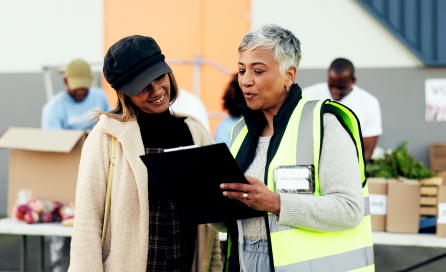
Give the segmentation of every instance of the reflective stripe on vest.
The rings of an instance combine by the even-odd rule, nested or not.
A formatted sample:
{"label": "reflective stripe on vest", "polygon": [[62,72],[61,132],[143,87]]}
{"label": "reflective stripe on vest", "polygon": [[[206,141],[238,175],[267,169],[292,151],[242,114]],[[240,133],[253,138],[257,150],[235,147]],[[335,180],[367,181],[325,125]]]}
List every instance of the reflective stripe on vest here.
{"label": "reflective stripe on vest", "polygon": [[231,141],[230,150],[234,158],[236,157],[237,153],[240,148],[242,144],[244,139],[248,133],[248,129],[245,121],[242,117],[233,129],[231,137]]}
{"label": "reflective stripe on vest", "polygon": [[[357,269],[357,271],[374,271],[373,249],[368,192],[368,185],[363,187],[364,205],[364,216],[359,226],[351,230],[339,232],[315,232],[276,224],[275,215],[268,215],[272,249],[275,271],[285,272],[292,271],[347,271]],[[303,97],[291,115],[279,147],[268,169],[267,186],[274,192],[273,169],[280,165],[315,164],[315,191],[314,196],[320,196],[319,176],[318,174],[322,132],[321,131],[322,105],[331,101],[311,101],[307,98]],[[346,123],[355,139],[359,157],[359,162],[363,164],[362,149],[358,122],[355,116],[346,108],[342,106],[335,108],[341,112],[340,117],[347,118]],[[248,132],[246,124],[243,119],[234,127],[230,149],[235,158]],[[296,150],[295,154],[289,150]]]}
{"label": "reflective stripe on vest", "polygon": [[[231,146],[232,146],[235,140],[242,130],[245,128],[246,124],[244,120],[244,118],[241,118],[234,127],[231,133],[230,147]],[[246,128],[246,133],[247,131],[247,126]],[[235,138],[234,136],[235,134]]]}
{"label": "reflective stripe on vest", "polygon": [[366,180],[365,173],[365,164],[362,147],[361,140],[361,135],[359,121],[358,123],[357,118],[352,111],[343,105],[332,101],[327,100],[323,103],[329,104],[335,107],[335,108],[351,131],[356,143],[356,147],[358,152],[358,157],[362,181],[364,182]]}

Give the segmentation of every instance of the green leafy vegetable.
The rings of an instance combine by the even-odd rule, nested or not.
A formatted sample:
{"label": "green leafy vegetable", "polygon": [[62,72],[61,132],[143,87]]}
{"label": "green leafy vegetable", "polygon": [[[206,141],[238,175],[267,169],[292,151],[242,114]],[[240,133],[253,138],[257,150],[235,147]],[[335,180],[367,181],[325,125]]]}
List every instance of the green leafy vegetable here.
{"label": "green leafy vegetable", "polygon": [[402,141],[401,145],[399,146],[390,153],[385,153],[383,158],[374,160],[374,162],[367,164],[367,172],[370,177],[392,178],[396,178],[400,176],[410,179],[415,179],[420,180],[431,177],[436,176],[436,175],[426,168],[422,162],[413,159],[410,155],[407,149],[407,141]]}

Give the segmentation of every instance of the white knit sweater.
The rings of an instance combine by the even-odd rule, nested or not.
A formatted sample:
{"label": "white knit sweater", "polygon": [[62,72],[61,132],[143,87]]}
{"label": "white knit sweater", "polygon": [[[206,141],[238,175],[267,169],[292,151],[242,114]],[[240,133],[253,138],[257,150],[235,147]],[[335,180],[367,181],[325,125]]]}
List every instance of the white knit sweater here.
{"label": "white knit sweater", "polygon": [[[99,121],[89,135],[83,147],[79,171],[76,194],[76,215],[71,246],[70,271],[120,271],[136,271],[140,272],[146,270],[148,250],[149,207],[148,177],[146,168],[139,156],[144,155],[144,149],[137,121],[120,122],[102,115]],[[192,271],[208,272],[221,271],[222,267],[220,256],[218,233],[207,225],[199,225]],[[112,136],[117,137],[117,146],[111,198],[111,204],[109,221],[107,227],[104,249],[101,248],[101,237],[106,189],[111,152],[111,142]],[[188,117],[184,120],[188,126],[195,144],[202,146],[215,143],[200,121],[191,116],[175,113],[178,116]]]}
{"label": "white knit sweater", "polygon": [[[256,149],[255,156],[253,161],[244,174],[250,176],[254,177],[262,181],[264,180],[265,168],[266,167],[267,153],[271,137],[259,137],[258,145]],[[249,240],[267,239],[267,234],[266,230],[265,221],[263,217],[259,217],[255,218],[251,218],[242,220],[243,232],[244,238],[251,239]]]}

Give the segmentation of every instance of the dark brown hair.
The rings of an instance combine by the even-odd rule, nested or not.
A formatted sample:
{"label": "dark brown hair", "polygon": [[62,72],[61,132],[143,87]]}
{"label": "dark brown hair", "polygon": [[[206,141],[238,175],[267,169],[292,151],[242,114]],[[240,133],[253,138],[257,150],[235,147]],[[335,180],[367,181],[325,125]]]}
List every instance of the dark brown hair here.
{"label": "dark brown hair", "polygon": [[224,109],[228,110],[230,115],[233,116],[237,117],[241,116],[242,112],[242,108],[247,106],[246,101],[243,95],[243,93],[238,83],[238,73],[237,73],[232,76],[232,77],[227,87],[223,97],[224,102],[223,107]]}

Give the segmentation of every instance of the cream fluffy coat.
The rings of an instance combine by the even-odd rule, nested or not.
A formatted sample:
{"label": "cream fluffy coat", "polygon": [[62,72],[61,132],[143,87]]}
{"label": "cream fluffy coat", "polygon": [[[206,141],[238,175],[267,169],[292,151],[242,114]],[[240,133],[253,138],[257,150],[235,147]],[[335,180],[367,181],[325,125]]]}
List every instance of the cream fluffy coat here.
{"label": "cream fluffy coat", "polygon": [[[146,271],[148,251],[149,205],[148,179],[147,170],[139,156],[144,155],[144,148],[137,121],[120,122],[101,114],[100,119],[88,137],[83,147],[79,171],[76,195],[76,215],[71,246],[71,258],[70,271]],[[220,256],[218,233],[212,228],[207,225],[199,225],[198,228],[195,253],[192,271],[222,271]],[[101,249],[101,238],[108,173],[111,155],[112,136],[117,137],[117,146],[112,190],[110,215],[106,235],[104,250]],[[215,143],[200,121],[191,116],[175,113],[178,116],[188,117],[184,120],[188,126],[195,144],[203,146]]]}

